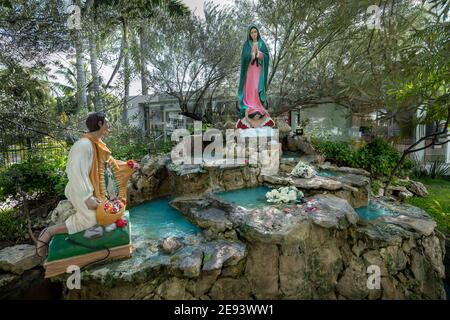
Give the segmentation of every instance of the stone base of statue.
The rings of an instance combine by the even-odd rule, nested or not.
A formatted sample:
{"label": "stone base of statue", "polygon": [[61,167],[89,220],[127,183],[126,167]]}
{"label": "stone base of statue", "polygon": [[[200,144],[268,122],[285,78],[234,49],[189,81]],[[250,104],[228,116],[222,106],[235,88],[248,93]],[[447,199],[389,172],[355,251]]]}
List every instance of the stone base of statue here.
{"label": "stone base of statue", "polygon": [[129,218],[127,223],[124,227],[113,230],[109,232],[103,229],[101,233],[91,238],[86,236],[87,231],[84,231],[70,235],[66,234],[59,234],[54,236],[49,245],[48,257],[44,264],[45,272],[45,278],[50,278],[68,272],[74,272],[70,268],[73,266],[81,268],[98,263],[108,261],[128,258],[132,256],[131,229]]}

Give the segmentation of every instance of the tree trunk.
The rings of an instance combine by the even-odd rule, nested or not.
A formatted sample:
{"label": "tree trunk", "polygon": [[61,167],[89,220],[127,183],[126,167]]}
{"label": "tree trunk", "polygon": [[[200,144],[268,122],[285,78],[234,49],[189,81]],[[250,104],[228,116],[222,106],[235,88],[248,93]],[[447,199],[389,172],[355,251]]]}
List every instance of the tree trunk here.
{"label": "tree trunk", "polygon": [[100,79],[98,74],[97,61],[97,52],[96,48],[97,42],[97,38],[94,32],[90,32],[89,37],[89,43],[90,61],[92,77],[92,88],[94,108],[96,112],[101,110],[102,105],[100,91]]}
{"label": "tree trunk", "polygon": [[76,62],[76,67],[77,89],[77,111],[81,110],[81,109],[87,105],[87,97],[86,82],[84,70],[83,46],[83,41],[81,33],[78,29],[75,33],[75,40]]}
{"label": "tree trunk", "polygon": [[122,35],[120,51],[118,60],[110,77],[105,87],[105,89],[107,89],[111,86],[111,82],[112,82],[116,74],[120,68],[123,59],[124,51],[124,39]]}
{"label": "tree trunk", "polygon": [[123,47],[124,53],[124,98],[123,102],[122,121],[122,125],[126,125],[128,116],[127,111],[127,106],[129,98],[130,75],[130,65],[129,67],[130,61],[129,54],[128,31],[128,22],[126,17],[123,17],[122,22],[123,29],[124,49]]}
{"label": "tree trunk", "polygon": [[145,29],[144,27],[140,27],[139,31],[140,43],[141,71],[141,85],[142,95],[148,95],[148,81],[146,69],[147,63],[147,56],[148,50],[146,34]]}

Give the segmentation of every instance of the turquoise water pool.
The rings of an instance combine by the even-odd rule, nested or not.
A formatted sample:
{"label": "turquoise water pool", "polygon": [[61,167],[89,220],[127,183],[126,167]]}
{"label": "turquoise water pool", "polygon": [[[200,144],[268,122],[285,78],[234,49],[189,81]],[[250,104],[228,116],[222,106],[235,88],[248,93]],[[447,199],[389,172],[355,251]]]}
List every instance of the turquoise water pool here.
{"label": "turquoise water pool", "polygon": [[398,215],[398,213],[388,209],[384,207],[380,204],[376,202],[372,201],[369,201],[369,205],[367,207],[363,207],[355,209],[361,219],[366,220],[374,220],[380,217],[381,216],[394,216]]}
{"label": "turquoise water pool", "polygon": [[263,186],[258,187],[250,188],[245,188],[231,191],[227,191],[216,193],[217,196],[224,201],[229,203],[247,208],[259,208],[268,205],[265,194],[273,189]]}
{"label": "turquoise water pool", "polygon": [[319,170],[318,172],[317,170],[317,174],[318,176],[327,177],[332,177],[337,176],[337,173],[332,171],[323,170]]}
{"label": "turquoise water pool", "polygon": [[133,207],[129,211],[132,229],[132,234],[137,234],[144,235],[144,238],[156,240],[170,236],[182,237],[200,232],[202,230],[189,222],[180,212],[169,205],[169,199],[158,199]]}

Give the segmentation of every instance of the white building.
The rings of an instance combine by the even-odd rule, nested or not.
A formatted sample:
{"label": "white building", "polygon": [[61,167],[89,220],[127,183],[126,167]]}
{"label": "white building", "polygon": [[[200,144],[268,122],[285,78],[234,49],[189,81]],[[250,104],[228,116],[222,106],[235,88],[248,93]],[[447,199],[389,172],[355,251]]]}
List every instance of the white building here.
{"label": "white building", "polygon": [[181,111],[177,99],[173,97],[160,95],[148,96],[138,95],[140,96],[131,96],[128,101],[128,108],[127,117],[130,125],[140,128],[146,132],[150,131],[154,131],[162,133],[166,135],[171,133],[174,129],[181,128],[186,128],[188,121],[190,124],[191,120],[184,116],[180,115]]}
{"label": "white building", "polygon": [[[173,130],[180,128],[191,128],[193,125],[193,119],[182,115],[178,99],[172,96],[166,95],[150,95],[146,96],[141,95],[137,96],[131,96],[128,101],[128,108],[127,117],[129,124],[140,128],[146,132],[152,131],[155,132],[164,133],[165,136],[170,135]],[[212,108],[214,112],[218,107],[235,108],[235,99],[226,98],[219,96],[212,101]],[[190,110],[194,106],[189,102],[188,106]]]}

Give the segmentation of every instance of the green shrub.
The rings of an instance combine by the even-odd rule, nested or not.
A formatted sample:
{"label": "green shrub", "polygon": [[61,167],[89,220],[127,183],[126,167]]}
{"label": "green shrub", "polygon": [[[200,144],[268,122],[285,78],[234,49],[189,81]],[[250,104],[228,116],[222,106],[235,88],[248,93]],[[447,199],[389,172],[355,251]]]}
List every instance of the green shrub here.
{"label": "green shrub", "polygon": [[[401,157],[400,152],[394,147],[382,138],[376,138],[376,139],[357,150],[348,142],[336,141],[321,141],[313,140],[313,145],[325,158],[325,160],[330,161],[340,166],[348,166],[362,168],[371,173],[372,177],[378,177],[389,176],[391,172],[395,167]],[[406,159],[400,169],[397,175],[404,176],[413,168],[413,161]]]}
{"label": "green shrub", "polygon": [[29,194],[36,192],[49,193],[64,196],[64,189],[67,182],[67,177],[65,171],[67,160],[67,151],[64,149],[54,149],[52,150],[40,150],[29,155],[28,159],[20,163],[11,165],[11,166],[0,171],[0,200],[5,199],[10,196],[15,196],[19,188]]}
{"label": "green shrub", "polygon": [[105,140],[106,143],[112,154],[117,159],[124,160],[134,159],[132,160],[140,161],[145,155],[149,154],[149,150],[152,149],[152,155],[166,153],[171,151],[173,143],[169,138],[165,142],[162,137],[155,141],[155,139],[144,134],[142,130],[135,127],[129,126],[112,132],[110,134]]}
{"label": "green shrub", "polygon": [[160,141],[155,144],[154,151],[155,154],[163,154],[167,153],[171,151],[175,143],[169,140],[165,141],[163,140],[161,141]]}
{"label": "green shrub", "polygon": [[374,194],[378,194],[380,190],[380,189],[382,186],[381,182],[378,180],[372,180],[371,185],[371,189]]}
{"label": "green shrub", "polygon": [[443,178],[448,175],[450,174],[450,165],[445,162],[445,161],[440,160],[436,160],[432,162],[430,167],[428,171],[429,177],[433,179],[439,178]]}
{"label": "green shrub", "polygon": [[354,162],[354,152],[353,148],[351,144],[347,142],[326,140],[326,141],[311,140],[316,150],[322,154],[325,158],[325,160],[335,163],[339,166],[353,166]]}
{"label": "green shrub", "polygon": [[132,159],[138,161],[140,161],[142,157],[148,154],[149,147],[151,143],[151,139],[143,134],[142,130],[138,128],[131,126],[127,126],[111,132],[105,139],[105,142],[110,150],[114,158],[125,161]]}
{"label": "green shrub", "polygon": [[371,142],[355,152],[354,157],[354,162],[356,166],[364,169],[370,172],[373,177],[388,176],[394,168],[400,159],[401,156],[398,150],[397,150],[385,140],[381,138],[376,138]]}
{"label": "green shrub", "polygon": [[26,224],[24,220],[19,217],[17,212],[13,209],[0,209],[0,241],[6,241],[17,242],[25,239],[26,232]]}

